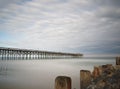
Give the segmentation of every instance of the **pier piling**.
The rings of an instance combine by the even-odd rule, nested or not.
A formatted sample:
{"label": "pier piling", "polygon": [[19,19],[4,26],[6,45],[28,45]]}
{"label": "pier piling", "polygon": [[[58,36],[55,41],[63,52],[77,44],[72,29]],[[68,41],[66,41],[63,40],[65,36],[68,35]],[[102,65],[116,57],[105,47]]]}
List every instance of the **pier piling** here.
{"label": "pier piling", "polygon": [[116,57],[116,65],[120,65],[120,57]]}
{"label": "pier piling", "polygon": [[90,85],[91,81],[91,72],[87,70],[81,70],[80,73],[80,89],[88,89],[86,88]]}
{"label": "pier piling", "polygon": [[71,78],[66,76],[58,76],[57,78],[56,76],[55,83],[55,89],[71,89]]}

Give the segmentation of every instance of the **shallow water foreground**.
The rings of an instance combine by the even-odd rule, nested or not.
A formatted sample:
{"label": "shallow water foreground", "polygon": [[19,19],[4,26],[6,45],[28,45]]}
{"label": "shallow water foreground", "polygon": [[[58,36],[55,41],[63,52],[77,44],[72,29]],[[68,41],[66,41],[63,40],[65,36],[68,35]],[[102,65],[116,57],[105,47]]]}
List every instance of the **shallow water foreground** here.
{"label": "shallow water foreground", "polygon": [[101,59],[103,58],[95,59],[90,59],[86,58],[88,59],[58,59],[50,60],[52,59],[44,60],[0,60],[0,89],[54,89],[55,78],[58,76],[62,75],[63,76],[67,76],[71,77],[72,81],[72,89],[76,88],[77,89],[81,88],[80,87],[80,70],[82,69],[91,70],[92,72],[94,65],[112,64],[115,65],[115,59]]}

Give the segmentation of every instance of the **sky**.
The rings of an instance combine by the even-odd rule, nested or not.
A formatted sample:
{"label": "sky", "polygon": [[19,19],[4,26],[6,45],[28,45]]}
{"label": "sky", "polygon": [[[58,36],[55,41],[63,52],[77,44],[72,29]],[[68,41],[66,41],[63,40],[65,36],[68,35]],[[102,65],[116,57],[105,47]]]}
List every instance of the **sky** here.
{"label": "sky", "polygon": [[50,51],[65,52],[70,52],[88,54],[120,54],[120,0],[0,0],[0,47],[7,47],[18,48],[33,49]]}

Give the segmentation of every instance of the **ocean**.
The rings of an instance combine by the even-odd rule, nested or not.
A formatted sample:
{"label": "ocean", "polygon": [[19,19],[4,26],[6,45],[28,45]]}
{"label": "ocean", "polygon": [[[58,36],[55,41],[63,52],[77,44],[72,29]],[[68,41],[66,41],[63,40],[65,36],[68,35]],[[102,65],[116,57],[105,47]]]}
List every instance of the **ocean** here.
{"label": "ocean", "polygon": [[107,64],[111,64],[115,65],[115,58],[105,58],[94,57],[96,58],[88,57],[86,58],[82,57],[84,58],[74,59],[49,59],[31,60],[0,60],[0,89],[54,89],[55,79],[58,76],[67,76],[71,77],[72,81],[72,89],[80,89],[80,70],[88,70],[93,71],[94,66],[97,66]]}

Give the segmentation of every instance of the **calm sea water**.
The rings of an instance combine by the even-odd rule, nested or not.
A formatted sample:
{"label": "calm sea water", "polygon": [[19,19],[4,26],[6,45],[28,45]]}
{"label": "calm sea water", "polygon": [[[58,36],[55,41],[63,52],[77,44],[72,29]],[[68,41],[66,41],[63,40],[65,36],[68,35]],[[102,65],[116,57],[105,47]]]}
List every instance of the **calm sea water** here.
{"label": "calm sea water", "polygon": [[65,76],[63,75],[71,77],[72,81],[72,89],[77,88],[75,89],[80,89],[80,70],[83,69],[89,70],[92,71],[94,66],[106,64],[111,64],[115,65],[115,58],[107,59],[109,58],[93,58],[95,59],[87,58],[83,58],[79,59],[59,59],[37,60],[0,60],[0,89],[54,89],[55,78],[60,75]]}

